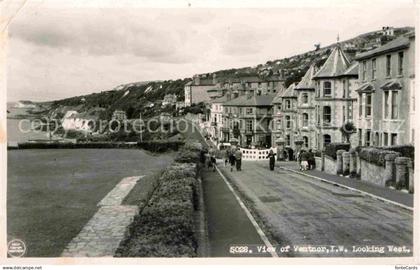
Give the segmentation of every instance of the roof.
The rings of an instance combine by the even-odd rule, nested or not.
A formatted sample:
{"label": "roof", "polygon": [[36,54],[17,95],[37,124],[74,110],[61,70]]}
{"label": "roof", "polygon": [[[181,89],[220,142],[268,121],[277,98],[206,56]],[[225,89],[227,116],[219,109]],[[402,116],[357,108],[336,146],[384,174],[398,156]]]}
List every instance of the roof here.
{"label": "roof", "polygon": [[283,79],[279,76],[272,75],[272,76],[265,77],[263,78],[256,76],[246,76],[230,78],[219,79],[219,82],[224,83],[237,83],[246,82],[244,83],[251,82],[259,82],[278,81],[284,81],[284,79]]}
{"label": "roof", "polygon": [[339,45],[336,45],[331,53],[323,65],[315,75],[314,78],[323,78],[336,77],[341,75],[347,70],[350,65],[350,62],[347,57],[345,53],[344,53]]}
{"label": "roof", "polygon": [[297,95],[295,91],[296,83],[292,83],[281,95],[280,93],[281,98],[293,97],[297,97]]}
{"label": "roof", "polygon": [[247,95],[243,95],[231,100],[224,103],[224,106],[271,106],[272,101],[274,97],[274,95],[253,95],[249,98]]}
{"label": "roof", "polygon": [[227,100],[227,95],[224,95],[224,96],[216,98],[211,100],[210,103],[223,103],[227,101],[228,99]]}
{"label": "roof", "polygon": [[340,76],[358,76],[359,68],[359,63],[355,61],[356,62],[353,62],[347,70],[343,72],[344,73]]}
{"label": "roof", "polygon": [[371,82],[367,82],[363,84],[356,90],[356,92],[361,93],[370,93],[375,91],[375,87]]}
{"label": "roof", "polygon": [[316,68],[315,64],[312,64],[306,72],[305,74],[295,88],[297,90],[311,89],[315,89],[314,81],[313,80],[313,76],[314,76],[316,72]]}
{"label": "roof", "polygon": [[355,59],[357,60],[361,60],[372,57],[390,52],[401,49],[408,48],[410,44],[410,42],[409,38],[413,35],[409,35],[401,36],[394,40],[389,42],[384,45],[372,50],[358,54],[356,55]]}
{"label": "roof", "polygon": [[393,80],[390,80],[381,85],[380,88],[384,90],[398,90],[402,89],[402,85],[400,81],[401,80],[395,79],[391,79]]}

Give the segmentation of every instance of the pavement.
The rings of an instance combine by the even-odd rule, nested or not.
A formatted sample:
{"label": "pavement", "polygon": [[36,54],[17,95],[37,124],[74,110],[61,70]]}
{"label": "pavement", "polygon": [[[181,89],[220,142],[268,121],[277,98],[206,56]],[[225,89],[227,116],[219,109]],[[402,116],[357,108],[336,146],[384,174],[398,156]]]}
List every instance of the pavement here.
{"label": "pavement", "polygon": [[[386,203],[356,191],[314,179],[313,177],[278,168],[273,171],[268,170],[268,162],[254,162],[244,161],[241,171],[230,172],[229,166],[225,168],[223,164],[218,165],[222,172],[239,191],[243,198],[251,203],[247,203],[257,215],[258,219],[265,224],[266,233],[270,235],[278,246],[298,247],[299,248],[288,252],[289,256],[386,256],[411,256],[413,241],[413,215],[411,211],[390,203]],[[312,246],[338,246],[345,247],[341,250],[327,253],[309,253],[299,247]],[[381,253],[380,249],[374,252],[362,247],[384,246],[407,247],[402,251],[395,252],[386,250]]]}
{"label": "pavement", "polygon": [[284,169],[288,169],[300,174],[303,174],[326,181],[344,186],[348,188],[357,190],[364,193],[369,194],[376,198],[396,204],[408,209],[412,210],[414,199],[413,194],[404,193],[404,192],[389,188],[385,187],[382,187],[358,180],[359,179],[328,174],[324,172],[316,170],[301,171],[297,168],[297,164],[294,162],[278,162],[277,165],[280,168]]}
{"label": "pavement", "polygon": [[99,209],[95,214],[83,228],[79,234],[66,246],[61,256],[64,257],[113,257],[114,253],[125,236],[127,228],[131,223],[139,211],[138,206],[126,205],[121,205],[122,202],[141,177],[135,176],[133,177],[127,177],[123,179],[98,203]]}

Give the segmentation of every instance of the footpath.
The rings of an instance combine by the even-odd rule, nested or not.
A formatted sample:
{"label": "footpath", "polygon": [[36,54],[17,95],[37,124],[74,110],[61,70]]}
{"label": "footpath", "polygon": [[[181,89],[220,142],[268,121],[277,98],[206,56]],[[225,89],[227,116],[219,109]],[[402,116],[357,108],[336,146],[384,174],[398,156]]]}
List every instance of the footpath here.
{"label": "footpath", "polygon": [[402,207],[409,210],[413,210],[414,197],[413,194],[405,193],[391,188],[381,187],[364,182],[361,181],[355,178],[352,178],[335,175],[328,174],[322,171],[314,170],[302,171],[298,170],[297,166],[295,162],[277,162],[277,167],[281,169],[291,171],[295,173],[307,176],[317,180],[336,185],[355,191],[357,191],[361,193],[383,201],[391,203]]}

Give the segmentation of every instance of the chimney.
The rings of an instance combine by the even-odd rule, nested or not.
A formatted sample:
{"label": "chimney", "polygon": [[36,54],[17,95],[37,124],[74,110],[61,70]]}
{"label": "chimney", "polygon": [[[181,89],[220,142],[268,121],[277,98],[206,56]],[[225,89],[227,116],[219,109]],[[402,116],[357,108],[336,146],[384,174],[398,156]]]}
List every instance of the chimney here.
{"label": "chimney", "polygon": [[227,99],[228,101],[231,100],[231,95],[230,91],[226,93]]}
{"label": "chimney", "polygon": [[195,85],[200,85],[200,79],[199,75],[195,75],[193,76],[194,84]]}
{"label": "chimney", "polygon": [[217,74],[213,73],[212,82],[214,85],[217,84],[217,80],[216,75]]}

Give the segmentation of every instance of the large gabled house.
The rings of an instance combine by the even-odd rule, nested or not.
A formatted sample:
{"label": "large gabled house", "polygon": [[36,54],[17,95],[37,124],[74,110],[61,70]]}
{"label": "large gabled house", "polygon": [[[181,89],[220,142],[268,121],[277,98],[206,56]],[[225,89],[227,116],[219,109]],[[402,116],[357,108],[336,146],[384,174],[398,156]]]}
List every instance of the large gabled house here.
{"label": "large gabled house", "polygon": [[358,81],[358,63],[351,63],[347,56],[341,49],[340,44],[336,44],[333,50],[325,62],[316,73],[313,77],[315,84],[316,122],[317,130],[316,143],[319,149],[323,149],[328,144],[332,142],[346,142],[346,137],[341,130],[345,123],[354,120],[354,112],[357,108],[356,106],[357,98],[355,90],[357,89]]}

